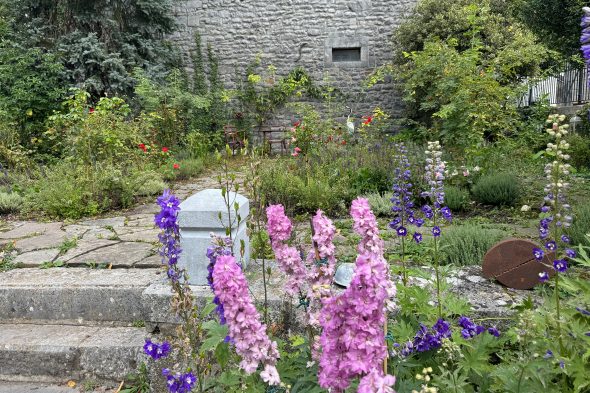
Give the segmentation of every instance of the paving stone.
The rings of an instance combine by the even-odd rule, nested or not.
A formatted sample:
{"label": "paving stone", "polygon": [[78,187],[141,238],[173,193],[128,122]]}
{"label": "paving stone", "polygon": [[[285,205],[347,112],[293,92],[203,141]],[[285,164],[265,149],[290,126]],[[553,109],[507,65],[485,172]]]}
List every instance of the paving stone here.
{"label": "paving stone", "polygon": [[118,243],[91,251],[72,258],[66,261],[68,266],[83,266],[90,263],[103,264],[112,264],[112,268],[123,267],[131,267],[136,263],[153,254],[154,247],[150,244],[137,242],[118,242]]}
{"label": "paving stone", "polygon": [[135,268],[161,268],[162,266],[162,257],[158,254],[156,254],[143,259],[139,261],[132,266]]}
{"label": "paving stone", "polygon": [[82,238],[86,240],[91,239],[101,239],[114,240],[118,240],[116,233],[109,229],[104,228],[100,227],[88,227],[88,230],[83,234]]}
{"label": "paving stone", "polygon": [[18,239],[26,237],[41,235],[48,232],[54,232],[62,227],[62,222],[44,223],[34,222],[22,222],[16,223],[13,229],[9,231],[5,232],[0,232],[0,239]]}
{"label": "paving stone", "polygon": [[62,261],[67,262],[72,259],[83,255],[93,251],[119,243],[119,241],[104,239],[96,239],[93,238],[89,239],[83,239],[79,240],[76,247],[67,251],[64,255],[59,258]]}
{"label": "paving stone", "polygon": [[146,229],[142,227],[124,227],[116,231],[118,236],[120,240],[127,241],[138,242],[146,242],[151,243],[158,242],[158,235],[160,232],[159,230],[154,228]]}
{"label": "paving stone", "polygon": [[150,203],[152,204],[148,204],[140,205],[130,210],[129,210],[128,214],[132,215],[139,214],[155,214],[160,211],[160,210],[159,206],[155,203]]}
{"label": "paving stone", "polygon": [[127,216],[126,227],[141,227],[154,228],[154,214],[136,214],[138,215]]}
{"label": "paving stone", "polygon": [[124,226],[125,221],[125,217],[121,216],[106,218],[89,220],[83,221],[78,224],[81,225],[97,227],[105,227],[109,226],[115,228]]}
{"label": "paving stone", "polygon": [[52,261],[59,255],[60,250],[55,248],[51,249],[46,249],[28,252],[20,254],[15,258],[13,262],[18,265],[24,267],[37,267],[45,262]]}
{"label": "paving stone", "polygon": [[55,229],[46,232],[39,236],[25,238],[16,241],[15,247],[22,253],[37,250],[59,247],[68,236],[66,232],[60,229]]}

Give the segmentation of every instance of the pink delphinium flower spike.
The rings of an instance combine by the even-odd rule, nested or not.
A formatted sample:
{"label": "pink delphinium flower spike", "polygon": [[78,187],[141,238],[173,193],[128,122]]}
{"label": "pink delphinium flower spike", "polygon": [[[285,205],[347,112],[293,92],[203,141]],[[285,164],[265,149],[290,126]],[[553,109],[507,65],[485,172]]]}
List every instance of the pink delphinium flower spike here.
{"label": "pink delphinium flower spike", "polygon": [[272,385],[280,385],[280,378],[276,369],[276,364],[279,354],[277,343],[270,340],[266,333],[266,326],[260,322],[260,316],[253,303],[248,290],[248,284],[241,268],[237,265],[233,256],[229,255],[222,255],[217,258],[213,273],[214,291],[224,308],[224,313],[229,330],[229,335],[232,339],[237,353],[241,356],[240,368],[249,374],[254,373],[260,364],[264,364],[264,370],[260,375],[265,382]]}
{"label": "pink delphinium flower spike", "polygon": [[308,274],[300,253],[296,248],[290,246],[285,243],[291,236],[292,224],[288,217],[286,216],[282,205],[271,205],[266,209],[267,219],[267,228],[271,241],[271,245],[281,271],[287,275],[288,280],[285,285],[285,289],[288,294],[295,295],[302,291]]}
{"label": "pink delphinium flower spike", "polygon": [[[325,388],[330,388],[335,392],[341,392],[349,386],[352,378],[373,375],[362,386],[371,386],[372,381],[376,383],[376,375],[381,376],[381,370],[387,354],[383,328],[385,321],[385,302],[388,297],[389,281],[387,263],[383,256],[383,242],[380,238],[375,216],[371,211],[366,199],[359,198],[353,202],[351,209],[355,229],[363,238],[360,243],[354,275],[350,285],[342,295],[325,299],[320,318],[323,330],[320,340],[322,347],[319,378],[320,385]],[[393,376],[384,376],[382,386],[392,381]]]}

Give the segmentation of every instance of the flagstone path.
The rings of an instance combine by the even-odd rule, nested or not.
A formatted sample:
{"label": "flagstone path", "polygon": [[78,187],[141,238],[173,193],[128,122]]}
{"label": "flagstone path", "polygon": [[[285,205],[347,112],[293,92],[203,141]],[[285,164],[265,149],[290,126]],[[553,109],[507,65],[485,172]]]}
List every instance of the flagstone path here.
{"label": "flagstone path", "polygon": [[[155,203],[140,205],[130,210],[99,218],[81,220],[73,223],[56,222],[14,221],[3,222],[0,229],[0,249],[5,249],[0,254],[0,259],[7,258],[18,267],[51,267],[58,266],[104,268],[147,268],[160,266],[160,258],[157,254],[157,236],[159,232],[154,226],[153,221],[154,214],[159,210]],[[195,193],[208,188],[218,188],[216,173],[210,173],[189,183],[176,185],[174,193],[182,200]]]}

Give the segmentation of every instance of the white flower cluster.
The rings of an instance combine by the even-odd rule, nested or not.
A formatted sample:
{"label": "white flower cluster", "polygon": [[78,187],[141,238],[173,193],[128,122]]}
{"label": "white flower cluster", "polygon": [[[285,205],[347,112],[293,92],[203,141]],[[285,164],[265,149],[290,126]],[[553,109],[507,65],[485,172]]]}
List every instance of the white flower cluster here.
{"label": "white flower cluster", "polygon": [[547,133],[555,138],[555,143],[548,143],[546,150],[548,154],[554,156],[554,160],[546,165],[544,171],[548,182],[544,189],[547,194],[545,198],[545,204],[555,211],[555,217],[559,226],[569,227],[573,218],[565,212],[571,208],[565,201],[565,192],[570,186],[566,178],[570,173],[571,165],[565,162],[571,158],[567,152],[570,146],[563,138],[568,134],[569,124],[561,124],[565,119],[565,115],[550,115],[546,123],[551,124],[551,128],[547,128]]}
{"label": "white flower cluster", "polygon": [[425,193],[434,201],[438,201],[442,205],[444,198],[443,185],[444,175],[446,164],[441,160],[442,155],[441,146],[438,140],[433,142],[428,142],[427,149],[425,152],[426,155],[425,178],[430,187],[430,191]]}

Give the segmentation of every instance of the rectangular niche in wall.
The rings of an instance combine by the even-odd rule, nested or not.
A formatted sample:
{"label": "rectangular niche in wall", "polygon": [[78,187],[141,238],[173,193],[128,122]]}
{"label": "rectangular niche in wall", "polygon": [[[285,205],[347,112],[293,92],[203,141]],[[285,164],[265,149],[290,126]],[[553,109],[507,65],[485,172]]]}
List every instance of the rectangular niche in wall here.
{"label": "rectangular niche in wall", "polygon": [[365,37],[352,36],[354,37],[334,35],[327,38],[325,48],[325,62],[327,66],[344,67],[365,67],[369,65],[369,58],[368,41]]}
{"label": "rectangular niche in wall", "polygon": [[332,62],[361,62],[361,47],[356,47],[354,48],[332,48]]}

